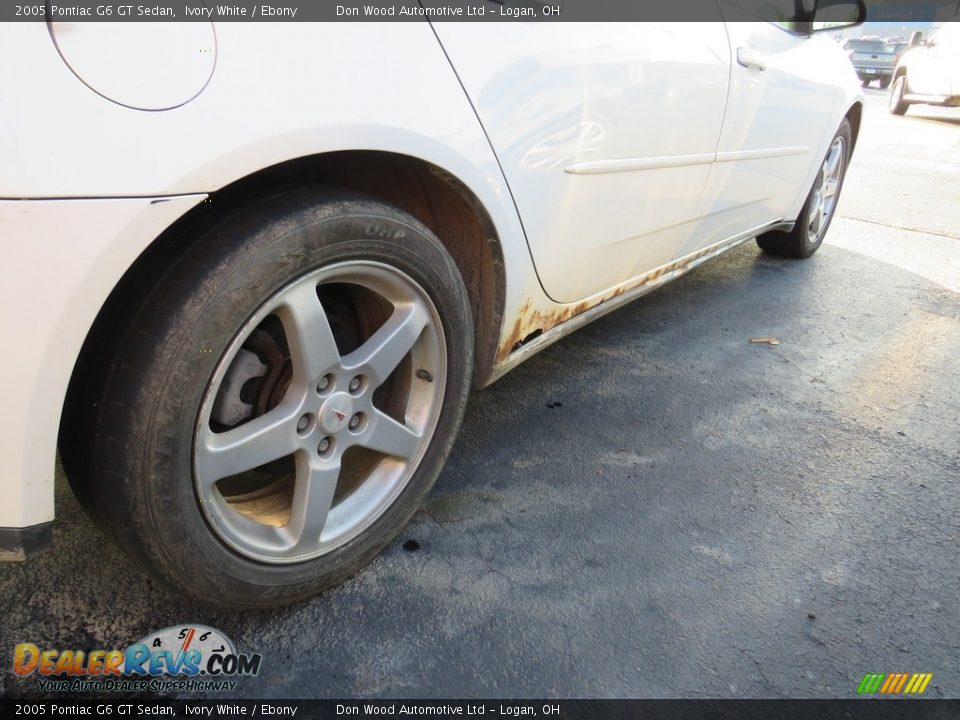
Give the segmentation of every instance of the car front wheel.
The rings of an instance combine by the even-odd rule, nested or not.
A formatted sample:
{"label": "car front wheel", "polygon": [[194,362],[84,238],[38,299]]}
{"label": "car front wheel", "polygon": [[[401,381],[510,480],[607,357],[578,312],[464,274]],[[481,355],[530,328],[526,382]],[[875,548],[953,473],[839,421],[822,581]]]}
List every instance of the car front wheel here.
{"label": "car front wheel", "polygon": [[304,189],[257,203],[220,222],[164,273],[117,347],[91,436],[96,461],[83,492],[107,529],[146,571],[207,603],[234,608],[259,608],[295,601],[346,579],[379,552],[411,518],[443,467],[462,418],[472,370],[473,327],[466,290],[454,261],[437,238],[415,218],[375,199]]}
{"label": "car front wheel", "polygon": [[843,183],[852,145],[852,135],[849,121],[844,119],[833,139],[825,157],[819,168],[812,187],[791,232],[772,231],[758,237],[757,242],[761,249],[770,253],[799,258],[809,257],[819,249],[835,213]]}

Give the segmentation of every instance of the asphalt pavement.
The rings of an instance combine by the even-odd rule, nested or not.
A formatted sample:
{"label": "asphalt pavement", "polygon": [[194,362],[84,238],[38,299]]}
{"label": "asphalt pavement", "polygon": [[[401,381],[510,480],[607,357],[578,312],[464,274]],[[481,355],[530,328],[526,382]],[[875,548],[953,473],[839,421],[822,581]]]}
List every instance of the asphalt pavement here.
{"label": "asphalt pavement", "polygon": [[[472,397],[458,445],[425,508],[396,542],[357,577],[319,598],[282,610],[249,615],[209,611],[152,583],[94,529],[59,476],[54,550],[25,565],[0,564],[0,694],[36,694],[36,679],[16,680],[8,673],[13,644],[30,641],[44,647],[120,648],[153,630],[190,621],[215,626],[232,638],[240,650],[263,654],[261,673],[238,686],[240,697],[851,697],[865,672],[933,672],[926,695],[960,697],[960,569],[960,201],[960,111],[913,107],[904,118],[886,115],[885,93],[869,89],[864,125],[836,219],[824,248],[807,262],[763,256],[753,242],[577,332]],[[780,345],[749,344],[751,336],[775,336]]]}

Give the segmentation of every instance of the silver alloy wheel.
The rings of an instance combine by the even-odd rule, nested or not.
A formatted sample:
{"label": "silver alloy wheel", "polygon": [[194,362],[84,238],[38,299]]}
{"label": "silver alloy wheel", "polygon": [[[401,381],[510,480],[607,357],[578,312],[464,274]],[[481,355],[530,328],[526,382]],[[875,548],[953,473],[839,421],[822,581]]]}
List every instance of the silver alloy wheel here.
{"label": "silver alloy wheel", "polygon": [[[328,266],[292,281],[266,301],[242,327],[218,364],[204,394],[194,434],[194,481],[198,501],[211,527],[224,542],[246,556],[269,563],[291,563],[311,559],[343,546],[370,526],[398,498],[418,466],[435,431],[446,385],[446,343],[437,310],[426,292],[409,276],[385,263],[352,261]],[[230,373],[245,345],[272,318],[280,324],[286,345],[288,384],[273,393],[273,401],[261,412],[231,427],[222,427],[213,417],[217,396],[229,387]],[[319,294],[330,288],[351,288],[347,294],[365,293],[378,299],[385,319],[361,338],[358,346],[341,355],[330,316]],[[226,492],[225,484],[252,476],[267,478],[259,486],[241,482],[237,492]],[[288,472],[272,475],[264,470],[285,464]]]}
{"label": "silver alloy wheel", "polygon": [[836,206],[837,194],[843,174],[845,153],[845,143],[843,137],[836,137],[818,174],[807,219],[807,237],[810,244],[814,245],[821,241],[827,224]]}

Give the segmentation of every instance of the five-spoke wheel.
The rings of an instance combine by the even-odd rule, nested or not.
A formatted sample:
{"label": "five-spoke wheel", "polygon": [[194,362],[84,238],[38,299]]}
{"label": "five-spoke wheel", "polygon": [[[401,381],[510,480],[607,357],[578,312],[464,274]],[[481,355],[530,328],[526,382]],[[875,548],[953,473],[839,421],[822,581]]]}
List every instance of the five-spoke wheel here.
{"label": "five-spoke wheel", "polygon": [[846,153],[845,142],[843,136],[837,136],[833,141],[826,157],[818,173],[814,188],[807,219],[807,233],[808,241],[812,244],[818,244],[821,240],[835,207],[838,192],[843,175]]}
{"label": "five-spoke wheel", "polygon": [[[359,261],[334,264],[294,280],[263,304],[243,327],[213,373],[199,417],[195,443],[195,482],[202,506],[215,531],[235,550],[265,562],[294,562],[308,559],[345,543],[374,521],[402,490],[434,430],[446,380],[446,347],[440,321],[429,295],[408,276],[387,264]],[[344,306],[350,310],[346,317],[334,315]],[[351,457],[358,450],[369,456]]]}

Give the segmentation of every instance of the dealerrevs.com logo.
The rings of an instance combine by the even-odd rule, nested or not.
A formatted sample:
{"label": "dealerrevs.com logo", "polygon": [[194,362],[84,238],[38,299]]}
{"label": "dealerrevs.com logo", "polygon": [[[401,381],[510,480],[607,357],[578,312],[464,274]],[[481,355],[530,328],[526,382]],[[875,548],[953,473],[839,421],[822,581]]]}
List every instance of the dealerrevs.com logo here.
{"label": "dealerrevs.com logo", "polygon": [[238,683],[238,678],[258,675],[261,664],[261,654],[238,654],[232,641],[217,629],[199,625],[172,626],[150,634],[122,650],[105,650],[41,649],[34,643],[21,643],[14,648],[13,671],[19,677],[37,676],[40,690],[58,692],[150,691],[163,692],[190,691],[233,691]]}

